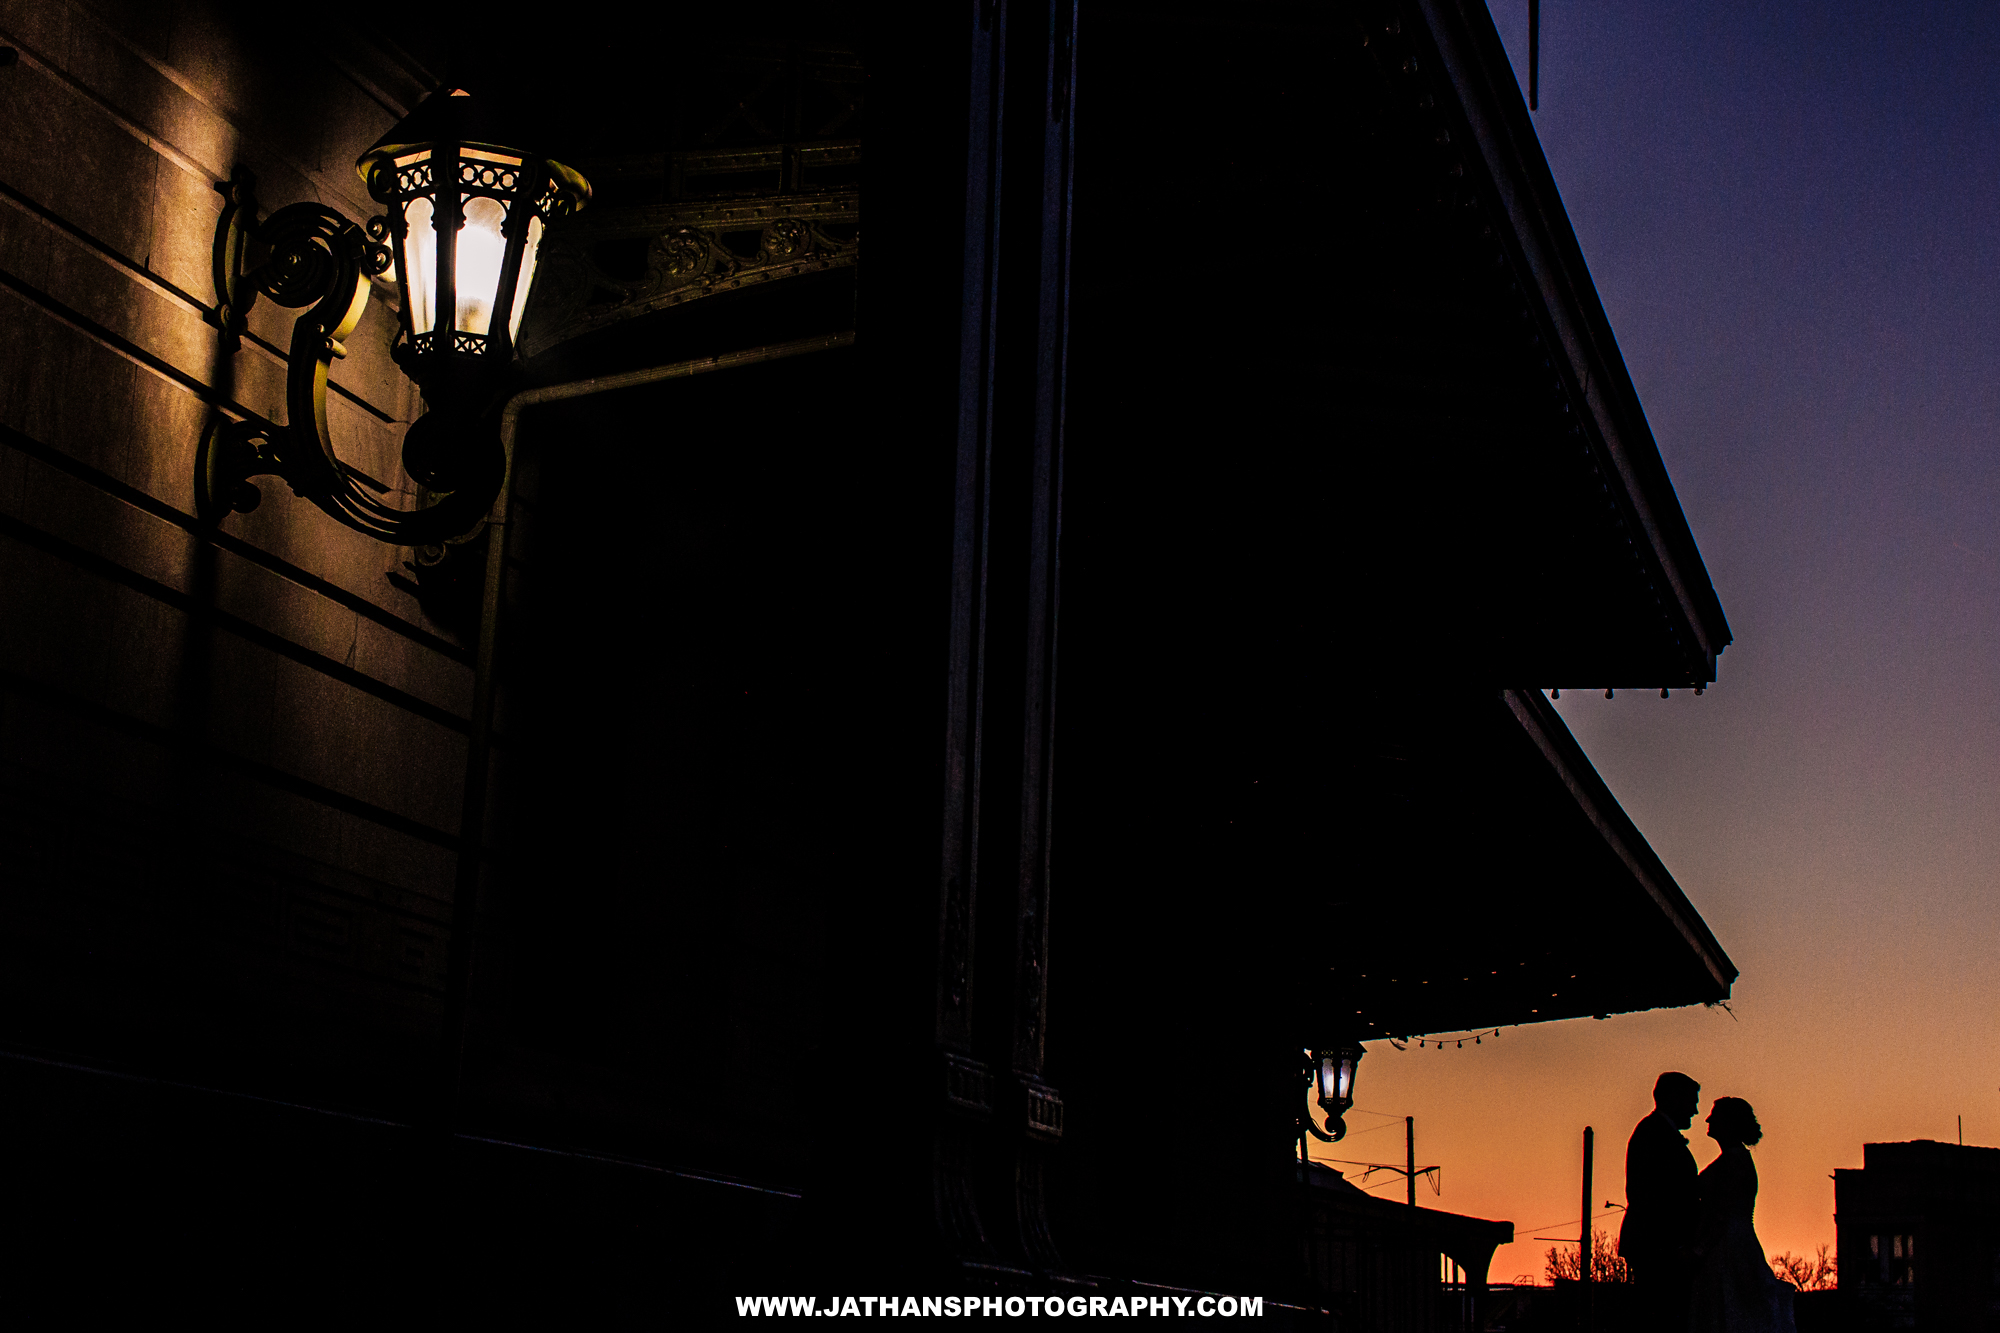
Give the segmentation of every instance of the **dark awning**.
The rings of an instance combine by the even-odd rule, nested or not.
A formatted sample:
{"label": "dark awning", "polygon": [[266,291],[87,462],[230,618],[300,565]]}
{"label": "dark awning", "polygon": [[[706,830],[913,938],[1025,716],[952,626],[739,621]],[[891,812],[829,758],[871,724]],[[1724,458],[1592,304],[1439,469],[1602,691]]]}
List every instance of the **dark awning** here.
{"label": "dark awning", "polygon": [[1731,634],[1490,19],[1478,2],[1438,0],[1412,7],[1354,6],[1329,35],[1339,75],[1329,81],[1339,188],[1329,202],[1346,260],[1316,297],[1339,312],[1325,395],[1343,492],[1359,499],[1340,513],[1348,568],[1360,577],[1350,611],[1377,651],[1416,665],[1446,659],[1478,663],[1494,681],[1548,687],[1703,687]]}
{"label": "dark awning", "polygon": [[1365,729],[1346,798],[1359,853],[1337,870],[1336,910],[1329,915],[1327,1018],[1354,1024],[1369,1037],[1445,1032],[1721,1001],[1738,972],[1661,861],[1618,804],[1549,702],[1537,691],[1504,690],[1463,705],[1438,704],[1419,715]]}

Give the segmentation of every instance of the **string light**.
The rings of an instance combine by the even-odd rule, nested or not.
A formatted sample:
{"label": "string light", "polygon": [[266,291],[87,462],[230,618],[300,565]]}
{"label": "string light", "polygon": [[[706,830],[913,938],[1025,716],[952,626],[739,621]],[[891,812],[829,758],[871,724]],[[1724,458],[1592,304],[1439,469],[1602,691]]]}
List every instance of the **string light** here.
{"label": "string light", "polygon": [[[1462,1049],[1465,1040],[1469,1039],[1482,1046],[1484,1037],[1501,1035],[1499,1028],[1439,1036],[1427,1033],[1416,1041],[1420,1050],[1432,1047],[1442,1051],[1449,1043],[1457,1049]],[[1408,1037],[1392,1038],[1389,1043],[1397,1050],[1407,1050]]]}

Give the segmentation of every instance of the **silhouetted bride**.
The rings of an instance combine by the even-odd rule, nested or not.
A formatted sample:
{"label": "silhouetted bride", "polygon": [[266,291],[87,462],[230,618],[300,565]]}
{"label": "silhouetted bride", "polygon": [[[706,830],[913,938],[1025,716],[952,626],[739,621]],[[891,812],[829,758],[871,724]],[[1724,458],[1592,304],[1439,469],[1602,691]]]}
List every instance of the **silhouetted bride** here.
{"label": "silhouetted bride", "polygon": [[1748,1147],[1760,1141],[1763,1134],[1749,1103],[1739,1098],[1717,1097],[1707,1120],[1708,1135],[1720,1145],[1721,1155],[1701,1172],[1699,1180],[1700,1219],[1697,1266],[1691,1301],[1690,1333],[1795,1333],[1793,1302],[1795,1287],[1776,1278],[1766,1259],[1752,1221],[1759,1179]]}

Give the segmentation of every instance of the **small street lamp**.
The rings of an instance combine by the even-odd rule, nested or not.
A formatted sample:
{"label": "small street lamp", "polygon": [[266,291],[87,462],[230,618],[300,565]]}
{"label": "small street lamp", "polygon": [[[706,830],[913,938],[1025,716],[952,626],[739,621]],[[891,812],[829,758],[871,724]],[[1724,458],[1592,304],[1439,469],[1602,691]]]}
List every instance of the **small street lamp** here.
{"label": "small street lamp", "polygon": [[[217,321],[232,352],[258,294],[298,310],[289,358],[286,426],[218,420],[203,443],[196,486],[204,519],[255,508],[262,497],[250,477],[273,474],[347,526],[396,545],[423,545],[465,534],[484,517],[500,489],[506,464],[496,421],[518,330],[532,290],[539,244],[548,225],[584,206],[591,192],[581,175],[552,160],[514,146],[477,100],[456,89],[433,94],[359,158],[356,169],[386,213],[361,227],[318,203],[292,203],[258,224],[253,184],[244,173],[222,188],[227,201],[215,237]],[[402,462],[433,502],[412,512],[388,506],[357,485],[332,448],[325,416],[326,373],[367,306],[370,278],[393,269],[400,299],[400,335],[391,355],[423,392],[426,410],[405,435]],[[269,252],[264,263],[245,269],[253,244]]]}
{"label": "small street lamp", "polygon": [[1347,1133],[1343,1115],[1354,1104],[1354,1088],[1358,1064],[1365,1052],[1360,1042],[1348,1042],[1332,1048],[1314,1051],[1306,1073],[1313,1086],[1317,1102],[1328,1118],[1324,1132],[1305,1117],[1305,1128],[1322,1141],[1337,1142]]}

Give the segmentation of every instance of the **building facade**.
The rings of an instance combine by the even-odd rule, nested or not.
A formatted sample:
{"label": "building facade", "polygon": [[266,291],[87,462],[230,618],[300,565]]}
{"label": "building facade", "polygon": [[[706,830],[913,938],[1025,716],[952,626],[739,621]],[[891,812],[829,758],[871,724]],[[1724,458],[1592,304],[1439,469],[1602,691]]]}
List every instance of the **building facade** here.
{"label": "building facade", "polygon": [[2000,1221],[1994,1214],[1995,1189],[2000,1185],[2000,1149],[1921,1140],[1863,1145],[1863,1167],[1834,1172],[1840,1302],[1856,1317],[1883,1328],[1980,1330],[2000,1327]]}
{"label": "building facade", "polygon": [[[217,4],[36,0],[0,8],[0,193],[0,870],[0,1077],[18,1143],[19,1242],[53,1273],[115,1257],[103,1296],[226,1285],[258,1301],[581,1302],[634,1313],[754,1291],[1235,1292],[1335,1328],[1406,1327],[1368,1271],[1429,1276],[1506,1225],[1318,1206],[1296,1176],[1302,1047],[1724,999],[1735,969],[1543,697],[1549,687],[1702,691],[1730,637],[1484,7],[1450,0],[1257,7],[981,1],[927,8],[761,7],[756,14],[296,16]],[[264,210],[311,200],[360,225],[377,212],[353,164],[422,99],[452,87],[515,114],[594,185],[590,206],[549,231],[511,385],[512,483],[488,521],[450,542],[396,548],[351,530],[267,476],[254,509],[197,515],[199,452],[219,421],[287,429],[291,317],[266,300],[238,336],[216,309],[216,228],[232,183],[252,179]],[[327,426],[356,485],[403,511],[427,504],[400,451],[426,404],[399,367],[395,286],[383,276],[331,373]],[[1413,894],[1440,905],[1421,945],[1394,925]]]}

